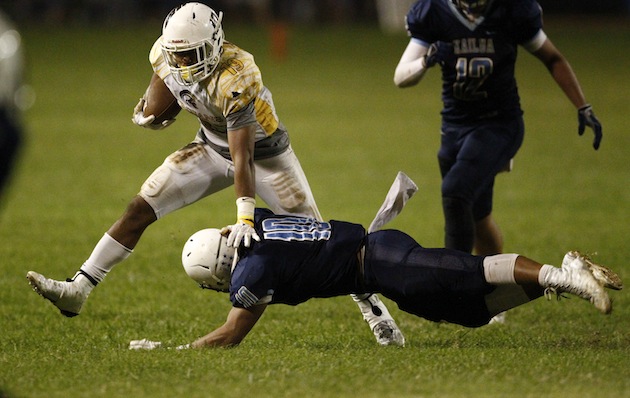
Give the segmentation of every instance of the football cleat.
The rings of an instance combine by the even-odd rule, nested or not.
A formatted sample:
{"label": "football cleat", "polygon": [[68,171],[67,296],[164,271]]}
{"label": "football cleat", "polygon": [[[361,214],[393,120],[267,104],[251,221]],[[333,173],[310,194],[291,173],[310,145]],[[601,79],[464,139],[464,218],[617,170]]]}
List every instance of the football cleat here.
{"label": "football cleat", "polygon": [[600,284],[609,289],[620,290],[624,287],[621,279],[617,274],[607,267],[594,263],[590,256],[581,253],[577,251],[570,251],[564,255],[562,263],[562,268],[586,269],[590,270],[594,277]]}
{"label": "football cleat", "polygon": [[33,290],[56,306],[62,314],[68,317],[73,317],[79,314],[83,305],[94,286],[85,275],[79,273],[72,279],[65,281],[59,281],[47,278],[40,274],[33,271],[29,271],[26,276]]}
{"label": "football cleat", "polygon": [[375,336],[379,345],[391,345],[404,346],[405,339],[402,333],[399,329],[385,305],[376,294],[366,293],[368,294],[351,294],[352,298],[356,302],[360,309],[364,319],[368,324]]}
{"label": "football cleat", "polygon": [[608,315],[612,310],[612,303],[602,284],[593,274],[589,268],[577,268],[570,266],[571,267],[555,268],[546,276],[544,283],[545,291],[545,296],[550,297],[555,293],[559,299],[562,293],[570,293],[589,301],[601,312]]}
{"label": "football cleat", "polygon": [[375,336],[378,343],[382,346],[397,346],[404,347],[405,343],[405,338],[393,319],[391,320],[387,320],[380,322],[373,327],[373,332]]}

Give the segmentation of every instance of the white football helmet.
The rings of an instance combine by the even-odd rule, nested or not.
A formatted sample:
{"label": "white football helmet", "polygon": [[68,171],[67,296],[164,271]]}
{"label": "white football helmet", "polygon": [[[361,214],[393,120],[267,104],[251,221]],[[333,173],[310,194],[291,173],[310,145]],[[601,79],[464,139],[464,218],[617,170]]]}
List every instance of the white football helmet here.
{"label": "white football helmet", "polygon": [[232,247],[228,247],[226,243],[227,238],[221,234],[219,229],[213,228],[201,230],[193,234],[187,241],[184,246],[182,254],[182,262],[184,269],[189,276],[203,288],[226,292],[229,290],[232,263],[234,259],[236,249]]}
{"label": "white football helmet", "polygon": [[173,76],[178,83],[186,85],[191,85],[208,77],[216,68],[220,61],[224,38],[224,34],[221,24],[223,13],[217,13],[209,7],[200,3],[188,3],[172,10],[166,18],[163,25],[161,45],[163,54]]}

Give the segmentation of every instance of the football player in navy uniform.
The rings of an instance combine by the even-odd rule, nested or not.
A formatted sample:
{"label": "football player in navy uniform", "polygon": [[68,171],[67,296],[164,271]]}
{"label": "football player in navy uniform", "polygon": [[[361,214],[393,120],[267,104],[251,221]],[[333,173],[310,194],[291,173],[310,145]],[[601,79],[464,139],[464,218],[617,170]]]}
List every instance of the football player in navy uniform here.
{"label": "football player in navy uniform", "polygon": [[[322,219],[304,172],[291,146],[287,130],[278,117],[270,90],[263,83],[262,76],[253,56],[233,43],[224,40],[222,14],[201,3],[188,3],[174,9],[165,19],[161,35],[155,42],[149,54],[154,78],[162,79],[181,107],[198,118],[200,125],[194,140],[168,157],[147,179],[122,215],[95,246],[92,253],[72,279],[59,282],[32,271],[27,274],[28,281],[38,293],[52,302],[66,316],[77,316],[92,289],[105,278],[112,268],[130,255],[147,227],[164,216],[233,185],[236,195],[236,221],[230,228],[229,242],[231,246],[247,245],[258,238],[253,228],[255,196],[260,196],[270,208],[279,213],[300,215]],[[380,345],[404,345],[404,337],[382,302],[375,295],[368,298],[352,296]],[[176,119],[155,122],[156,115],[144,114],[147,99],[143,97],[134,110],[133,123],[151,129],[161,129],[171,126]]]}
{"label": "football player in navy uniform", "polygon": [[[487,256],[475,256],[461,251],[437,248],[424,248],[408,235],[398,230],[386,229],[368,233],[361,225],[334,220],[327,222],[305,217],[278,215],[266,209],[255,209],[255,229],[261,240],[238,250],[227,245],[227,239],[219,229],[204,229],[192,235],[183,247],[182,260],[186,273],[202,287],[229,293],[232,306],[224,325],[191,343],[177,348],[194,348],[237,345],[245,338],[270,304],[297,305],[312,298],[324,298],[355,293],[379,293],[396,302],[401,310],[432,321],[444,321],[470,327],[484,326],[496,314],[531,301],[546,294],[570,293],[589,301],[602,313],[609,314],[613,307],[605,288],[622,289],[622,282],[617,274],[577,252],[567,252],[560,267],[540,263],[517,254],[502,254]],[[144,339],[131,341],[130,349],[151,349],[159,347],[161,343]]]}
{"label": "football player in navy uniform", "polygon": [[595,135],[593,147],[598,150],[602,137],[602,128],[586,100],[579,83],[570,65],[543,31],[542,10],[535,0],[418,0],[411,8],[406,17],[407,28],[410,40],[395,70],[394,82],[399,88],[417,85],[429,67],[439,64],[442,72],[442,109],[441,142],[438,157],[442,178],[442,200],[445,223],[445,247],[478,254],[494,254],[503,252],[503,239],[499,228],[492,217],[493,189],[496,174],[511,168],[512,160],[523,142],[524,124],[514,72],[518,46],[522,46],[544,64],[557,84],[577,110],[578,132],[582,136],[586,126],[592,128]]}
{"label": "football player in navy uniform", "polygon": [[21,119],[21,110],[17,103],[20,91],[23,86],[23,76],[24,62],[23,47],[21,41],[21,36],[14,26],[12,21],[0,10],[0,133],[0,196],[8,184],[23,141],[23,129]]}

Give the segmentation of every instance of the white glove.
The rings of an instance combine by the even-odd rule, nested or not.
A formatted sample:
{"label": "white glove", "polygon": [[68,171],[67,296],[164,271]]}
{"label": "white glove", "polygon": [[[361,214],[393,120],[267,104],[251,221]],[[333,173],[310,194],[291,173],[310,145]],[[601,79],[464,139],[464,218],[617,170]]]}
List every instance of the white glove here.
{"label": "white glove", "polygon": [[141,340],[132,340],[129,345],[129,349],[132,350],[152,350],[161,347],[162,343],[161,342],[151,341],[147,339],[143,339]]}
{"label": "white glove", "polygon": [[252,238],[257,241],[260,241],[260,238],[257,234],[254,228],[244,220],[239,220],[236,224],[229,226],[224,227],[221,231],[223,233],[229,232],[228,238],[226,243],[228,247],[234,247],[238,248],[242,242],[245,247],[250,247]]}
{"label": "white glove", "polygon": [[154,115],[144,116],[143,110],[145,103],[145,99],[141,98],[138,103],[134,108],[134,113],[132,119],[133,123],[137,125],[142,127],[147,128],[154,130],[160,130],[165,128],[174,123],[176,119],[167,119],[162,122],[157,124],[153,124],[155,117]]}
{"label": "white glove", "polygon": [[[129,345],[129,350],[151,350],[162,347],[162,342],[151,341],[147,339],[143,339],[141,340],[132,340]],[[186,350],[190,348],[190,344],[183,344],[185,345],[180,345],[174,348],[176,350]],[[166,349],[171,349],[171,347],[166,347]]]}
{"label": "white glove", "polygon": [[253,227],[254,223],[255,199],[250,197],[241,197],[236,200],[237,210],[237,222],[233,225],[224,227],[220,232],[225,235],[225,234],[229,233],[226,243],[228,247],[239,247],[242,242],[245,247],[250,247],[252,237],[255,241],[260,241],[260,238]]}

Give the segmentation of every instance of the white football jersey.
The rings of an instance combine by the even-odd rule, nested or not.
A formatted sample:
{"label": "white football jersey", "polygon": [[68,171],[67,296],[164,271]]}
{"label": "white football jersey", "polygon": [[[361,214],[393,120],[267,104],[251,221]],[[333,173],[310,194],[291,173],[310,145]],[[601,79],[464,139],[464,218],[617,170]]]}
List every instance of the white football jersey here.
{"label": "white football jersey", "polygon": [[205,140],[221,147],[227,147],[227,131],[237,129],[256,122],[256,141],[264,140],[278,130],[286,133],[277,116],[270,91],[263,85],[261,73],[252,55],[232,43],[224,42],[220,65],[209,77],[202,81],[189,86],[179,84],[173,77],[163,56],[160,44],[161,38],[157,39],[150,52],[149,59],[155,73],[163,80],[177,99],[182,108],[198,117]]}

